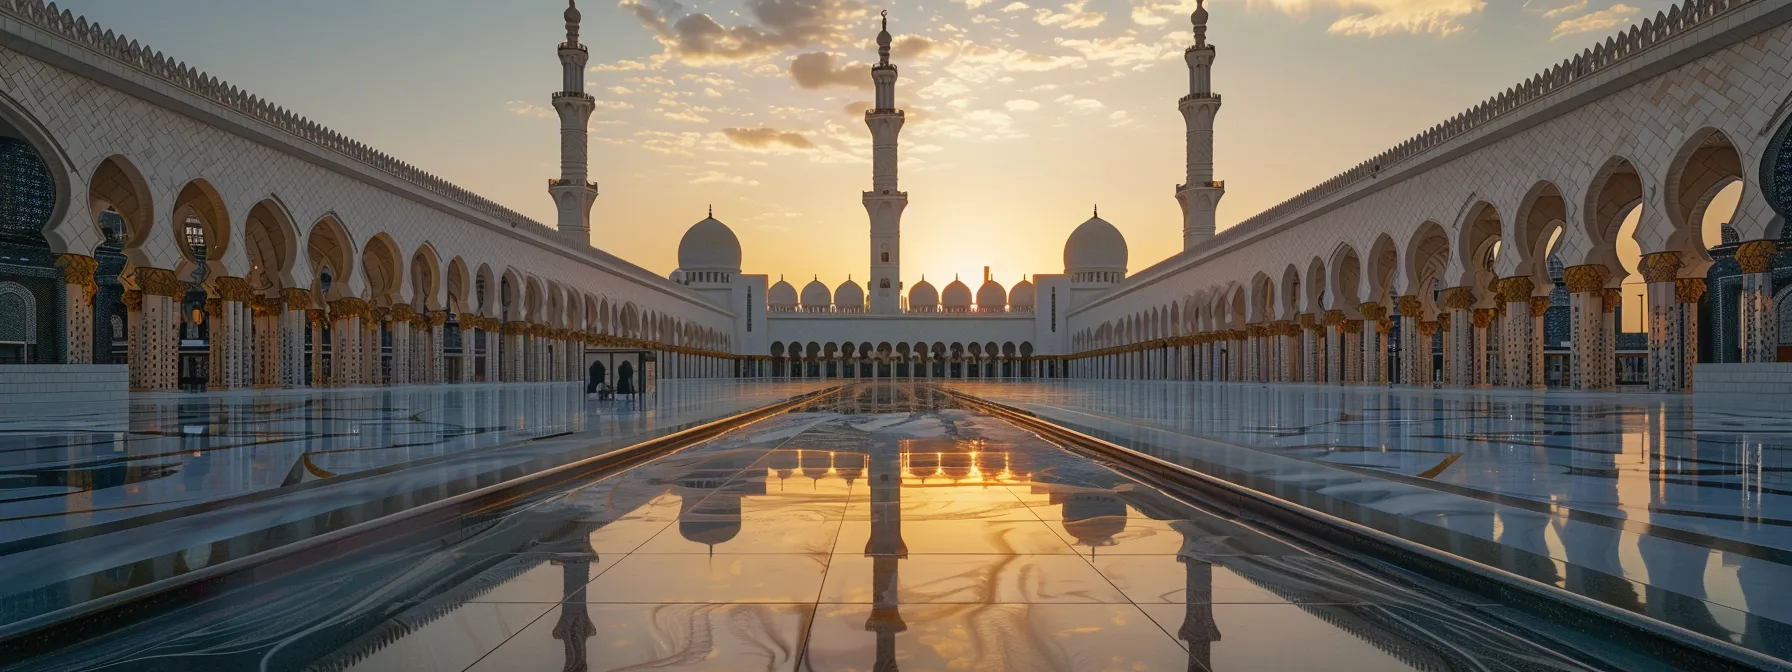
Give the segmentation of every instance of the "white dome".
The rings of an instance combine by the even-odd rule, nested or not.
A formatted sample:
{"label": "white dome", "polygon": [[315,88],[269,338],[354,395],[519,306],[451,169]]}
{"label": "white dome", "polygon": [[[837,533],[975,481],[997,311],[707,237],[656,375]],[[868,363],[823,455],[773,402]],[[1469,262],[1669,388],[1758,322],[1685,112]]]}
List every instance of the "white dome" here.
{"label": "white dome", "polygon": [[926,312],[936,310],[939,303],[939,294],[937,289],[924,278],[909,290],[909,309]]}
{"label": "white dome", "polygon": [[1030,308],[1036,306],[1036,289],[1034,285],[1023,277],[1023,280],[1016,284],[1009,292],[1008,301],[1011,308]]}
{"label": "white dome", "polygon": [[1081,225],[1069,236],[1064,249],[1065,272],[1070,275],[1078,272],[1101,271],[1125,273],[1128,259],[1128,248],[1123,236],[1112,224],[1097,217],[1092,217]]}
{"label": "white dome", "polygon": [[684,235],[679,245],[678,254],[679,267],[684,270],[702,270],[740,272],[742,254],[739,240],[729,227],[710,216],[690,227]]}
{"label": "white dome", "polygon": [[985,312],[1004,312],[1007,302],[1007,294],[1003,286],[991,279],[986,279],[976,292],[976,299],[979,310]]}
{"label": "white dome", "polygon": [[806,284],[801,293],[801,305],[806,310],[823,310],[829,307],[832,299],[831,294],[827,287],[823,284],[817,278]]}
{"label": "white dome", "polygon": [[964,311],[970,308],[972,301],[972,296],[968,286],[956,279],[944,288],[941,301],[943,309],[950,311]]}
{"label": "white dome", "polygon": [[769,288],[767,300],[768,304],[775,307],[794,307],[798,305],[798,298],[795,288],[781,277],[779,281]]}
{"label": "white dome", "polygon": [[863,288],[849,278],[835,289],[833,296],[833,302],[837,310],[856,311],[862,310],[865,302],[865,294]]}

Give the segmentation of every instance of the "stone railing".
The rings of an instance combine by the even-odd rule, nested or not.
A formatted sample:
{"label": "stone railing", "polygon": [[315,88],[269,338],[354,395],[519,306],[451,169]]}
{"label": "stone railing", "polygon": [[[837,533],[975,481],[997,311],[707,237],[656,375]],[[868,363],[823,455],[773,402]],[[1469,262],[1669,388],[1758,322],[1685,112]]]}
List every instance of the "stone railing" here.
{"label": "stone railing", "polygon": [[554,230],[539,222],[309,120],[145,46],[92,22],[39,0],[0,0],[0,13],[63,38],[149,76],[250,117],[296,137],[468,207],[503,223],[529,227],[550,235]]}
{"label": "stone railing", "polygon": [[1484,126],[1539,99],[1596,74],[1604,72],[1657,44],[1736,9],[1763,0],[1685,0],[1680,4],[1585,50],[1580,54],[1528,79],[1372,158],[1283,202],[1269,208],[1221,232],[1202,248],[1266,227],[1307,206],[1343,191],[1382,172]]}

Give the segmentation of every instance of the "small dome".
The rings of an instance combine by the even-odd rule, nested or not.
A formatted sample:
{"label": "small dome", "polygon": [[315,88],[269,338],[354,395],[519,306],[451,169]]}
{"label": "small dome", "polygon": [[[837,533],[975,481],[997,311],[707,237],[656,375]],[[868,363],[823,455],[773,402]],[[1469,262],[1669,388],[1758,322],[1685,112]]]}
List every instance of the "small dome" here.
{"label": "small dome", "polygon": [[909,309],[926,312],[937,310],[940,296],[937,289],[924,278],[909,290]]}
{"label": "small dome", "polygon": [[838,310],[862,310],[865,302],[865,294],[863,288],[850,278],[838,286],[833,293],[833,302]]}
{"label": "small dome", "polygon": [[980,311],[987,312],[1005,312],[1007,301],[1007,293],[1004,287],[992,279],[986,279],[977,291],[976,296],[977,305]]}
{"label": "small dome", "polygon": [[768,304],[775,307],[794,307],[798,305],[798,298],[795,288],[781,277],[779,281],[769,288],[767,300]]}
{"label": "small dome", "polygon": [[581,14],[576,7],[576,0],[569,0],[569,6],[563,15],[565,22],[572,24],[580,23],[581,19]]}
{"label": "small dome", "polygon": [[1110,223],[1097,217],[1092,217],[1077,228],[1068,238],[1064,250],[1065,273],[1070,274],[1081,272],[1101,271],[1125,273],[1128,259],[1128,248],[1123,235]]}
{"label": "small dome", "polygon": [[683,270],[702,270],[739,272],[742,256],[739,240],[729,227],[712,217],[708,217],[688,228],[678,247],[679,268]]}
{"label": "small dome", "polygon": [[824,310],[831,305],[832,295],[828,288],[817,279],[813,280],[804,287],[801,293],[801,305],[806,310]]}
{"label": "small dome", "polygon": [[1023,280],[1016,284],[1009,292],[1008,301],[1011,309],[1031,308],[1036,305],[1036,289],[1034,285],[1023,277]]}
{"label": "small dome", "polygon": [[1194,26],[1205,27],[1208,22],[1209,16],[1208,10],[1204,9],[1204,0],[1197,0],[1197,7],[1191,15],[1191,21]]}
{"label": "small dome", "polygon": [[943,289],[941,301],[943,310],[959,312],[966,311],[971,307],[972,297],[969,287],[956,278]]}

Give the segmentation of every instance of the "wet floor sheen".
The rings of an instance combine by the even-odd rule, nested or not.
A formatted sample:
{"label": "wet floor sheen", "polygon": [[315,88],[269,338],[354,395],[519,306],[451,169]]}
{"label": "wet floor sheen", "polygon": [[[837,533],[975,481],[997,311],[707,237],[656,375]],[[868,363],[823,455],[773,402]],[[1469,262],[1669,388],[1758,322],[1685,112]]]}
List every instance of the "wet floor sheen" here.
{"label": "wet floor sheen", "polygon": [[469,518],[418,543],[323,558],[306,571],[162,616],[149,624],[31,662],[30,669],[504,670],[722,669],[811,670],[1521,670],[1644,669],[1631,662],[1604,664],[1530,629],[1536,625],[1499,607],[1376,574],[1241,522],[1202,511],[996,419],[951,407],[925,385],[886,384],[850,388],[842,400],[771,418],[651,463],[499,512]]}

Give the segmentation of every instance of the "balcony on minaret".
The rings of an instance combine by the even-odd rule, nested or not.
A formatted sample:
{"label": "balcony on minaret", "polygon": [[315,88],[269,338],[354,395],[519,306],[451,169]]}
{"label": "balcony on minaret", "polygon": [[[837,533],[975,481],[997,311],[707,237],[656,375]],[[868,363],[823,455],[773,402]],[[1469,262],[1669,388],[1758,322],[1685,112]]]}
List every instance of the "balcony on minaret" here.
{"label": "balcony on minaret", "polygon": [[[581,182],[577,180],[559,179],[555,179],[549,178],[547,181],[549,187],[579,186]],[[595,192],[598,188],[598,183],[594,182],[584,182],[583,186]]]}
{"label": "balcony on minaret", "polygon": [[1209,92],[1191,94],[1184,96],[1179,99],[1179,104],[1184,103],[1196,102],[1197,101],[1218,103],[1222,102],[1222,98],[1220,94]]}
{"label": "balcony on minaret", "polygon": [[1210,189],[1225,190],[1225,181],[1206,181],[1187,184],[1177,184],[1175,191],[1178,193],[1196,189]]}
{"label": "balcony on minaret", "polygon": [[560,91],[552,93],[552,98],[556,100],[567,99],[572,99],[588,101],[595,101],[594,97],[587,93],[575,91]]}

